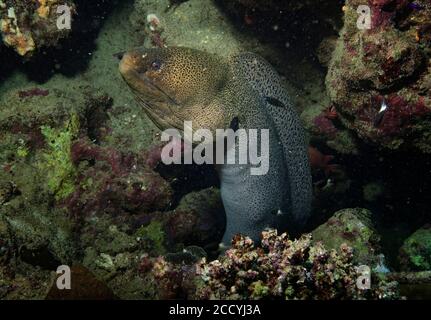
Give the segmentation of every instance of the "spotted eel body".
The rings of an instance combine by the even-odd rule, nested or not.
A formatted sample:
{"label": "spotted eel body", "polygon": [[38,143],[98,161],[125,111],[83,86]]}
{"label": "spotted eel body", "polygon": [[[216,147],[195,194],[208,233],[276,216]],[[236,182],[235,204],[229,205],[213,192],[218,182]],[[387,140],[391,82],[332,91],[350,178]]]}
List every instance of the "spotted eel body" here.
{"label": "spotted eel body", "polygon": [[[288,95],[277,73],[268,62],[256,54],[250,53],[242,53],[231,60],[230,66],[235,77],[234,81],[237,87],[242,87],[242,93],[247,93],[248,99],[241,93],[240,109],[244,119],[242,128],[270,129],[270,152],[269,171],[266,175],[258,176],[251,175],[249,167],[225,164],[219,170],[221,185],[221,193],[227,216],[227,225],[223,243],[228,244],[233,235],[240,232],[249,236],[255,240],[259,238],[260,233],[264,228],[272,227],[297,231],[303,227],[310,213],[312,194],[311,177],[304,131],[297,113],[291,103]],[[239,152],[237,144],[235,151]]]}
{"label": "spotted eel body", "polygon": [[264,129],[268,130],[269,165],[267,173],[262,175],[252,175],[253,162],[227,164],[227,156],[234,150],[238,159],[242,144],[238,140],[224,149],[225,164],[215,164],[220,178],[222,200],[225,208],[227,224],[222,244],[229,245],[233,236],[240,233],[258,240],[263,229],[270,227],[299,232],[309,216],[312,196],[311,179],[306,143],[302,126],[277,73],[262,57],[251,53],[243,53],[228,59],[190,48],[170,47],[168,48],[137,48],[121,55],[121,60],[119,68],[121,74],[150,118],[161,129],[175,128],[181,130],[185,121],[192,121],[194,129],[205,128],[214,133],[218,129],[244,129],[249,133],[250,129],[257,130],[257,146],[264,144],[266,140],[260,138]]}

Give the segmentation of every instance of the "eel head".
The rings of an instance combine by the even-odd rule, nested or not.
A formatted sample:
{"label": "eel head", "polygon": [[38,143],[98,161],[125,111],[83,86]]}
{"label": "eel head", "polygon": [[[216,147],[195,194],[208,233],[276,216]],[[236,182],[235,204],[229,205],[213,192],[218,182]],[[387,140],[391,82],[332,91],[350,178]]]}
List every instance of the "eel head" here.
{"label": "eel head", "polygon": [[123,78],[132,90],[152,121],[162,130],[172,128],[182,130],[184,126],[184,121],[192,121],[194,129],[205,128],[211,129],[224,126],[226,121],[222,104],[217,103],[217,98],[224,89],[227,82],[229,69],[223,60],[218,57],[202,51],[180,47],[172,47],[168,48],[154,48],[150,49],[138,48],[120,55],[119,70]]}

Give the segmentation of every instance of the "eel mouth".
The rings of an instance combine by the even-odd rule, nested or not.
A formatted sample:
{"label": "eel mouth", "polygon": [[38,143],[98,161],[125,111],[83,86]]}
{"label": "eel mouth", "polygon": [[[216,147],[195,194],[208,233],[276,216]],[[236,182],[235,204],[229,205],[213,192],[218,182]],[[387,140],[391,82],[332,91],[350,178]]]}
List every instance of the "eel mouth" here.
{"label": "eel mouth", "polygon": [[178,118],[172,110],[172,106],[164,101],[155,101],[150,99],[140,92],[131,87],[131,90],[139,104],[143,107],[144,111],[151,120],[160,130],[164,130],[172,128],[183,131],[182,125],[182,121]]}
{"label": "eel mouth", "polygon": [[175,111],[180,109],[181,105],[169,94],[159,86],[149,77],[143,73],[139,73],[126,54],[126,55],[122,57],[119,67],[121,75],[148,116],[157,127],[162,130],[173,128],[183,131],[183,121],[177,115]]}
{"label": "eel mouth", "polygon": [[135,71],[133,72],[135,72],[137,77],[138,77],[143,81],[144,85],[148,88],[150,92],[152,92],[156,93],[156,96],[161,97],[167,104],[172,105],[179,107],[179,103],[166,92],[153,82],[151,78],[150,78],[144,74],[139,74]]}

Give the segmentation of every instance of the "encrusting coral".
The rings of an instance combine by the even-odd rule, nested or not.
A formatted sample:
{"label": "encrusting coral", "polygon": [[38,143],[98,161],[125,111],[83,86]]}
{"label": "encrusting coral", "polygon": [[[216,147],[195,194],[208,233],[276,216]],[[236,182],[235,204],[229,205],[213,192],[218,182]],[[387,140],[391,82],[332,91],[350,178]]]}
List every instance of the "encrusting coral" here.
{"label": "encrusting coral", "polygon": [[431,270],[431,225],[426,225],[415,232],[409,237],[405,241],[403,245],[400,249],[399,259],[403,271],[427,271]]}
{"label": "encrusting coral", "polygon": [[[344,24],[330,63],[326,81],[328,92],[341,122],[347,127],[355,131],[359,137],[382,148],[395,150],[401,148],[419,151],[425,153],[431,153],[431,100],[428,93],[431,88],[431,72],[430,55],[431,43],[429,35],[431,14],[431,6],[429,1],[420,0],[415,2],[403,0],[372,0],[365,2],[370,11],[368,26],[366,17],[362,21],[358,12],[360,4],[364,6],[364,1],[348,0],[343,8],[344,12]],[[360,21],[364,22],[363,28]]]}
{"label": "encrusting coral", "polygon": [[256,246],[251,239],[238,235],[232,240],[232,246],[217,260],[209,262],[203,258],[194,263],[172,263],[165,256],[152,259],[145,256],[141,262],[143,276],[154,277],[159,286],[159,294],[165,298],[184,297],[198,299],[262,299],[266,298],[277,299],[392,299],[398,297],[396,282],[387,282],[376,274],[372,274],[371,286],[370,290],[361,290],[357,285],[358,277],[362,275],[359,268],[352,263],[353,255],[352,249],[343,243],[338,250],[327,250],[320,242],[313,244],[310,234],[303,235],[299,240],[290,240],[286,233],[278,235],[276,230],[268,230],[263,232],[261,246]]}
{"label": "encrusting coral", "polygon": [[21,56],[29,57],[38,49],[47,46],[53,46],[57,44],[59,40],[67,36],[70,32],[70,28],[59,28],[57,24],[59,18],[61,20],[61,14],[65,13],[60,6],[67,6],[72,15],[76,9],[72,0],[59,1],[57,0],[4,0],[0,2],[0,29],[5,46],[11,47]]}

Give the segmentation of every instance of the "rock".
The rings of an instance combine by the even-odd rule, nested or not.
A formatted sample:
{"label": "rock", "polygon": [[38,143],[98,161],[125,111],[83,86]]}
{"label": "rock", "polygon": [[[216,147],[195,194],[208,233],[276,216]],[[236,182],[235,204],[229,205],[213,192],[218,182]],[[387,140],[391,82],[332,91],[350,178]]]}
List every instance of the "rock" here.
{"label": "rock", "polygon": [[368,202],[374,202],[379,199],[381,198],[385,191],[384,183],[380,182],[376,181],[377,182],[371,182],[363,186],[363,198]]}
{"label": "rock", "polygon": [[55,270],[59,265],[70,263],[76,255],[77,251],[76,244],[73,233],[74,223],[68,219],[64,210],[56,209],[48,210],[44,208],[32,206],[23,206],[16,202],[5,208],[0,213],[0,219],[3,218],[9,226],[9,232],[14,242],[15,253],[20,260],[34,266],[40,267],[47,270]]}
{"label": "rock", "polygon": [[13,254],[13,246],[12,239],[10,234],[8,225],[4,219],[0,218],[0,265],[3,265],[8,263],[11,258]]}
{"label": "rock", "polygon": [[358,0],[347,0],[344,9],[344,25],[331,60],[326,80],[326,84],[330,98],[343,125],[356,132],[359,138],[380,148],[395,150],[400,149],[431,153],[431,99],[427,93],[431,88],[431,62],[429,55],[431,47],[427,30],[430,28],[431,9],[425,0],[416,1],[424,10],[410,10],[407,5],[408,1],[399,0],[393,1],[374,1],[369,5],[372,12],[370,30],[364,30],[356,26],[359,18],[356,8],[364,3]]}
{"label": "rock", "polygon": [[370,220],[372,213],[366,209],[356,208],[344,209],[337,212],[325,223],[315,229],[312,233],[314,241],[322,241],[327,248],[336,249],[344,243],[353,248],[354,252],[354,261],[359,264],[369,265],[374,267],[380,263],[380,257],[378,257],[380,237],[376,232]]}
{"label": "rock", "polygon": [[19,192],[16,188],[16,187],[12,182],[8,181],[0,181],[0,206],[6,203]]}
{"label": "rock", "polygon": [[327,67],[330,61],[337,42],[337,37],[333,36],[330,37],[326,38],[320,43],[320,44],[317,50],[317,55],[318,59],[322,66],[323,66]]}
{"label": "rock", "polygon": [[169,211],[163,212],[144,213],[130,217],[129,224],[134,231],[134,235],[140,243],[140,248],[153,255],[159,255],[169,252],[175,252],[183,250],[184,246],[193,245],[205,247],[217,248],[223,234],[225,225],[225,215],[218,188],[208,188],[198,191],[189,193],[182,198],[178,206],[174,209]]}
{"label": "rock", "polygon": [[[60,1],[56,0],[4,0],[0,2],[0,14],[1,34],[5,45],[12,48],[21,56],[28,57],[32,55],[35,51],[44,47],[55,46],[62,39],[68,36],[71,30],[66,21],[61,16],[66,13],[64,5],[66,4],[71,23],[72,16],[75,12],[75,6],[73,0]],[[56,22],[61,21],[61,25]]]}
{"label": "rock", "polygon": [[[212,242],[216,242],[220,240],[223,234],[225,225],[225,217],[223,205],[221,201],[220,193],[217,188],[209,188],[197,192],[193,192],[188,194],[182,198],[178,206],[174,211],[174,216],[170,221],[168,229],[168,234],[176,241],[184,242],[197,245],[204,245]],[[186,213],[190,213],[196,217],[195,224],[188,224],[182,217],[181,212]]]}
{"label": "rock", "polygon": [[[69,119],[71,114],[76,113],[82,120],[86,111],[86,93],[82,92],[78,94],[73,90],[65,90],[56,88],[47,90],[31,86],[26,87],[22,87],[18,90],[12,90],[1,97],[0,108],[0,130],[2,134],[9,132],[16,134],[20,133],[28,135],[32,138],[34,143],[30,146],[41,146],[42,142],[38,141],[37,138],[43,139],[40,129],[43,125],[57,128],[62,126],[65,121]],[[43,90],[44,94],[40,95],[39,90]],[[15,108],[9,108],[12,104]]]}
{"label": "rock", "polygon": [[401,267],[403,271],[431,271],[431,225],[426,225],[415,232],[409,237],[405,240],[403,245],[400,249],[399,260]]}
{"label": "rock", "polygon": [[[166,45],[172,46],[175,45],[194,47],[198,49],[205,49],[214,52],[223,51],[224,56],[236,51],[241,47],[244,40],[242,36],[238,36],[233,27],[228,22],[224,13],[217,7],[207,0],[190,0],[177,6],[174,10],[167,10],[170,5],[170,0],[165,0],[157,1],[150,3],[144,0],[135,0],[135,11],[132,16],[132,20],[137,32],[143,35],[145,40],[145,45],[162,47]],[[156,29],[146,20],[149,15],[155,15],[159,22]],[[199,22],[202,18],[200,14],[195,13],[205,11],[207,21],[203,25]],[[224,49],[220,50],[219,43],[225,43]],[[256,41],[248,37],[251,42]],[[183,28],[178,28],[179,24]],[[207,27],[211,24],[211,28]]]}
{"label": "rock", "polygon": [[60,204],[73,193],[78,172],[72,161],[70,152],[72,143],[81,133],[86,132],[88,122],[86,118],[87,111],[92,112],[84,93],[75,94],[67,90],[54,89],[46,91],[29,87],[13,91],[2,97],[0,105],[0,136],[2,141],[0,148],[0,220],[7,223],[10,236],[14,244],[14,255],[22,262],[47,270],[55,270],[59,264],[70,263],[77,257],[76,234],[77,220]]}
{"label": "rock", "polygon": [[52,280],[52,272],[20,264],[18,270],[16,266],[13,268],[3,268],[0,264],[0,299],[9,300],[40,300],[44,299],[47,291],[49,290],[49,286]]}

